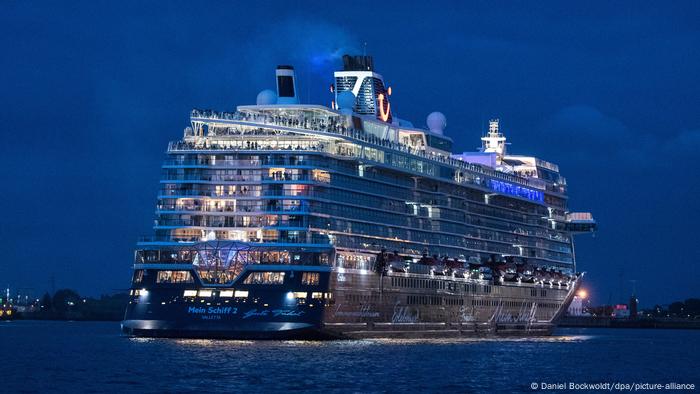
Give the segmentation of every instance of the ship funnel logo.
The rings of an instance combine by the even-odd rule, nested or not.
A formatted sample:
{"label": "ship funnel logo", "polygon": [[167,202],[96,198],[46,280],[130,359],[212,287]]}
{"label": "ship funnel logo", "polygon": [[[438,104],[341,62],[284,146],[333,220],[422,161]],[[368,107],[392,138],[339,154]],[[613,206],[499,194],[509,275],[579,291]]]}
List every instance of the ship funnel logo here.
{"label": "ship funnel logo", "polygon": [[384,108],[384,101],[385,97],[383,93],[380,93],[378,96],[379,111],[380,119],[385,122],[387,122],[389,118],[390,112],[391,111],[390,104],[388,100],[386,102],[386,111]]}

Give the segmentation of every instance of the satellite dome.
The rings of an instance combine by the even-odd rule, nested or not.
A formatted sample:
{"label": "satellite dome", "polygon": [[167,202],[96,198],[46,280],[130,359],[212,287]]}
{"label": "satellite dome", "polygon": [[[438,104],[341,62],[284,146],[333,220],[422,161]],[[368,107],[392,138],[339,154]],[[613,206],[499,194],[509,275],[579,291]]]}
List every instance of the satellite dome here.
{"label": "satellite dome", "polygon": [[446,119],[445,115],[440,112],[433,112],[428,115],[426,122],[428,127],[431,132],[439,134],[443,134],[444,130],[446,126]]}
{"label": "satellite dome", "polygon": [[337,106],[339,110],[344,113],[352,113],[352,109],[355,103],[355,95],[350,91],[343,91],[337,94]]}
{"label": "satellite dome", "polygon": [[277,94],[273,91],[268,89],[264,89],[266,90],[263,90],[257,95],[256,102],[257,105],[272,105],[277,103]]}

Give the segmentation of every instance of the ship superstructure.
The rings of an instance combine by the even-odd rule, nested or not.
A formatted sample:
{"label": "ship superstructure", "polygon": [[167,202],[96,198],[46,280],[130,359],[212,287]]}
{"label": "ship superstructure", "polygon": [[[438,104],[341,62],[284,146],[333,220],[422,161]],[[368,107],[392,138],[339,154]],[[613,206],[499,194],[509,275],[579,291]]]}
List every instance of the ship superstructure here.
{"label": "ship superstructure", "polygon": [[453,141],[445,134],[446,118],[442,113],[430,113],[425,130],[395,116],[390,101],[391,91],[368,56],[345,56],[343,70],[335,72],[331,107],[299,104],[293,66],[277,67],[277,92],[266,90],[259,94],[255,105],[240,106],[233,112],[193,110],[182,140],[169,143],[158,198],[154,236],[138,242],[130,302],[122,327],[133,335],[252,338],[301,337],[434,336],[482,333],[535,334],[549,333],[581,280],[576,270],[572,234],[594,231],[596,225],[590,214],[568,212],[566,184],[556,165],[534,157],[509,155],[498,119],[491,121],[480,152],[451,153]]}

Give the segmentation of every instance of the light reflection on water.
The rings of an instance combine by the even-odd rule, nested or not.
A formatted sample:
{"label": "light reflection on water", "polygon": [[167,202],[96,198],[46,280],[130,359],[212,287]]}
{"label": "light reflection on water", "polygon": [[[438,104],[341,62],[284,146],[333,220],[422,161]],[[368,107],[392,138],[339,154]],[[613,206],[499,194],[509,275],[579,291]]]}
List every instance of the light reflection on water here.
{"label": "light reflection on water", "polygon": [[234,347],[241,347],[254,345],[256,341],[240,340],[228,340],[198,339],[158,339],[156,340],[167,342],[171,342],[179,345],[183,345],[189,347],[201,348],[212,347],[219,347],[223,345]]}
{"label": "light reflection on water", "polygon": [[460,345],[472,345],[490,343],[556,343],[592,341],[596,336],[590,335],[557,335],[546,337],[519,338],[513,337],[494,338],[490,337],[472,338],[440,338],[406,339],[382,338],[321,341],[311,340],[274,340],[266,341],[244,340],[189,339],[139,338],[129,337],[128,340],[137,343],[147,343],[158,342],[165,346],[178,345],[189,348],[199,349],[208,348],[238,348],[254,346],[265,348],[331,348],[336,347],[340,348],[347,347],[354,348],[372,346],[407,346],[418,345],[437,346]]}
{"label": "light reflection on water", "polygon": [[524,338],[510,337],[503,337],[453,338],[437,338],[415,339],[391,339],[385,338],[369,340],[375,342],[390,345],[394,344],[399,345],[409,345],[422,344],[441,345],[464,344],[473,344],[493,342],[503,343],[512,342],[519,343],[526,342],[548,342],[552,343],[561,342],[577,342],[591,340],[595,336],[587,335],[555,335],[557,336]]}
{"label": "light reflection on water", "polygon": [[27,391],[74,392],[77,386],[81,391],[104,392],[284,392],[289,391],[319,393],[374,392],[530,392],[530,382],[593,381],[604,379],[608,381],[700,382],[696,366],[700,361],[700,331],[591,329],[561,330],[556,336],[527,338],[389,339],[373,339],[334,341],[257,341],[131,338],[120,336],[117,323],[14,322],[4,326],[0,338],[0,357],[11,361],[12,371],[32,371],[32,379],[25,379],[21,373],[7,373],[1,392]]}

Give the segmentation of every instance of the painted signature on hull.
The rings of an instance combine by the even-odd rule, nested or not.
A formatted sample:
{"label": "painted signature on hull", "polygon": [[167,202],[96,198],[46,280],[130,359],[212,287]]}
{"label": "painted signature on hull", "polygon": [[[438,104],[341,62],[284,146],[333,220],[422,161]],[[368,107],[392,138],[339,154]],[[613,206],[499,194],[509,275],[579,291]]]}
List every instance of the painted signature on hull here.
{"label": "painted signature on hull", "polygon": [[[204,320],[221,320],[223,315],[237,315],[239,312],[238,308],[234,307],[203,307],[189,306],[186,313],[199,316]],[[245,319],[253,317],[299,317],[305,312],[294,309],[275,309],[271,310],[265,309],[260,310],[256,309],[251,309],[242,313],[242,318]]]}
{"label": "painted signature on hull", "polygon": [[494,321],[500,323],[513,323],[517,322],[522,323],[533,323],[537,321],[536,317],[537,309],[537,303],[533,302],[529,308],[525,305],[516,313],[512,311],[505,311],[502,301],[497,306],[492,315],[489,321]]}
{"label": "painted signature on hull", "polygon": [[411,311],[408,306],[401,306],[398,301],[394,307],[392,318],[392,323],[417,323],[419,319],[419,315],[418,311]]}
{"label": "painted signature on hull", "polygon": [[348,317],[371,318],[376,318],[380,316],[380,313],[376,311],[372,311],[370,305],[363,305],[360,310],[348,311],[340,311],[342,304],[338,304],[334,312],[334,317]]}
{"label": "painted signature on hull", "polygon": [[472,322],[476,321],[475,317],[473,315],[469,310],[470,308],[463,306],[461,306],[459,312],[459,317],[462,322]]}
{"label": "painted signature on hull", "polygon": [[305,312],[296,310],[285,310],[281,309],[269,310],[263,310],[253,309],[248,311],[243,314],[243,320],[252,317],[268,317],[266,316],[277,317],[281,316],[290,317],[299,317]]}

